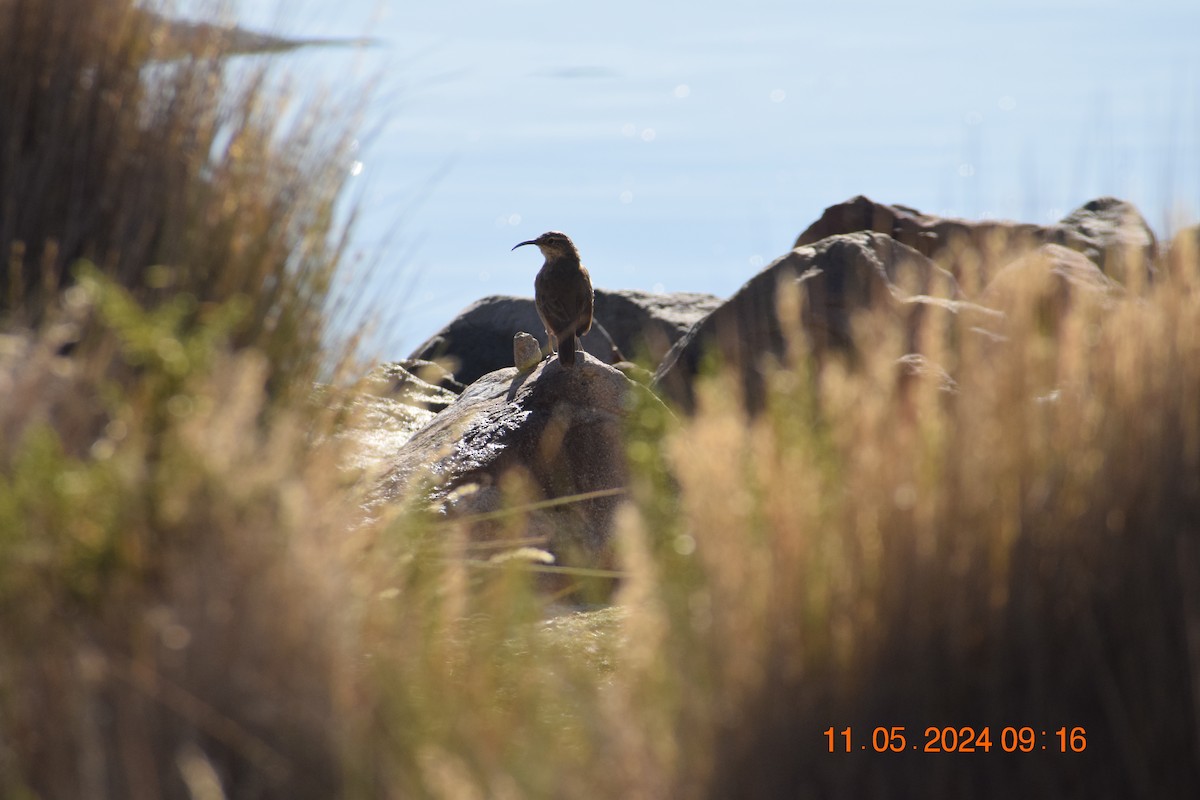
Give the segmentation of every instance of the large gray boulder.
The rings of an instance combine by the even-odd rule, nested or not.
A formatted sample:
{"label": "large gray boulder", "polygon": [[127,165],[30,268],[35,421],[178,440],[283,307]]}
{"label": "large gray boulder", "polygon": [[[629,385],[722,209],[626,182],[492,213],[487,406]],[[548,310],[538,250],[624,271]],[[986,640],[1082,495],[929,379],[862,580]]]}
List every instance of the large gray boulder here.
{"label": "large gray boulder", "polygon": [[626,358],[647,358],[652,365],[657,365],[675,342],[682,338],[693,325],[721,304],[722,300],[715,295],[689,292],[659,293],[634,290],[611,290],[595,289],[595,317],[605,328],[617,347]]}
{"label": "large gray boulder", "polygon": [[371,504],[395,502],[416,493],[449,518],[473,517],[502,510],[519,496],[530,502],[590,494],[587,498],[527,511],[514,530],[513,516],[471,522],[471,538],[476,541],[507,537],[527,545],[532,541],[559,563],[585,563],[591,566],[610,564],[609,541],[615,512],[627,477],[622,431],[635,391],[648,402],[658,403],[647,389],[627,379],[621,372],[586,354],[572,368],[564,368],[557,359],[544,359],[529,373],[511,367],[489,373],[470,385],[456,402],[436,416],[393,455]]}
{"label": "large gray boulder", "polygon": [[655,383],[663,395],[690,412],[694,402],[691,385],[705,358],[712,352],[739,371],[745,405],[752,411],[760,409],[764,400],[763,359],[782,356],[785,350],[785,328],[777,314],[778,286],[791,281],[801,290],[800,324],[813,357],[820,359],[831,350],[853,355],[852,319],[856,311],[885,306],[901,317],[907,339],[904,352],[914,350],[918,320],[930,306],[952,308],[960,293],[953,277],[917,251],[882,233],[861,232],[829,237],[813,244],[798,247],[766,267],[675,344],[655,374]]}
{"label": "large gray boulder", "polygon": [[[1157,248],[1153,232],[1134,205],[1111,197],[1092,200],[1054,224],[1047,225],[991,220],[965,220],[926,214],[907,206],[878,203],[861,195],[829,208],[797,238],[796,246],[811,244],[832,235],[863,231],[883,232],[934,260],[963,281],[985,285],[1000,268],[1046,244],[1059,244],[1082,253],[1110,276],[1125,283],[1152,275]],[[1143,271],[1132,277],[1128,271],[1135,267]]]}
{"label": "large gray boulder", "polygon": [[[470,384],[483,375],[513,365],[513,337],[519,332],[528,332],[536,337],[544,350],[547,346],[547,339],[532,298],[509,296],[488,296],[477,301],[462,311],[456,318],[418,347],[408,358],[418,360],[450,362],[454,378],[464,384]],[[621,359],[602,325],[593,325],[592,330],[581,339],[584,350],[605,363],[613,363]]]}

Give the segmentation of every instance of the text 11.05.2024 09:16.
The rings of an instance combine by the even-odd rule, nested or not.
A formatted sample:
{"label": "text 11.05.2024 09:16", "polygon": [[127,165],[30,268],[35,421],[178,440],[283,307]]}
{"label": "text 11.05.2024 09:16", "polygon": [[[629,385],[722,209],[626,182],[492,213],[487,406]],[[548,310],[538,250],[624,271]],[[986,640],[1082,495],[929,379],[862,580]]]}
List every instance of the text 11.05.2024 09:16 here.
{"label": "text 11.05.2024 09:16", "polygon": [[825,730],[827,753],[869,751],[880,753],[920,752],[931,753],[1025,753],[1036,752],[1083,753],[1087,746],[1085,728],[1063,726],[1056,729],[1042,729],[1029,726],[1006,726],[996,729],[994,737],[991,726],[977,727],[927,726],[922,736],[910,742],[907,726],[874,727],[867,742],[857,739],[851,727],[837,730],[832,726]]}

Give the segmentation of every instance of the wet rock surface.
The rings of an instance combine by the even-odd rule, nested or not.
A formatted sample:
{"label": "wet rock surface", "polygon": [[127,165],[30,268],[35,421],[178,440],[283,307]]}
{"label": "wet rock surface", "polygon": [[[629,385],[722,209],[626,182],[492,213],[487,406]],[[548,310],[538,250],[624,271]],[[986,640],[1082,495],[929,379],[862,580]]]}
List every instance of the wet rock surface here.
{"label": "wet rock surface", "polygon": [[[519,539],[535,540],[559,560],[605,563],[613,519],[627,477],[623,432],[634,391],[653,402],[646,389],[590,355],[583,355],[573,368],[564,368],[554,357],[543,360],[532,372],[522,373],[512,367],[489,373],[472,384],[462,395],[393,453],[372,503],[396,502],[411,491],[418,491],[446,517],[463,517],[497,511],[518,493],[531,501],[580,498],[528,512]],[[482,522],[472,530],[473,537],[487,539],[512,528],[506,524]]]}

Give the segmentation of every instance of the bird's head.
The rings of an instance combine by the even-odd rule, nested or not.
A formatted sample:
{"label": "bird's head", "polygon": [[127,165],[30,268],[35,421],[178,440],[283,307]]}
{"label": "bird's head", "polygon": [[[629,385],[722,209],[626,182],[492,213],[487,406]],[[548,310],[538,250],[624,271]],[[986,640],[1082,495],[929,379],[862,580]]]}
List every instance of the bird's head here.
{"label": "bird's head", "polygon": [[573,256],[578,260],[578,251],[569,237],[564,233],[557,231],[548,231],[534,239],[522,242],[514,246],[513,250],[526,245],[536,245],[548,261],[564,256]]}

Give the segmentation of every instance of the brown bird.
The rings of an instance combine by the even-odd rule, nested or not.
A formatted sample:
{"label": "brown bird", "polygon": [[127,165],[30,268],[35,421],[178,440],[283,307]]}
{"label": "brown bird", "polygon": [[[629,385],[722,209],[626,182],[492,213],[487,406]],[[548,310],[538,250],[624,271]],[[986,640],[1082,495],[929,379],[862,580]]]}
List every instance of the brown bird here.
{"label": "brown bird", "polygon": [[558,231],[549,231],[532,240],[522,242],[511,249],[527,245],[536,245],[546,259],[535,280],[535,305],[550,341],[551,348],[557,351],[560,363],[565,367],[574,364],[580,337],[590,330],[593,319],[594,295],[589,273],[581,264],[578,250],[568,236]]}

